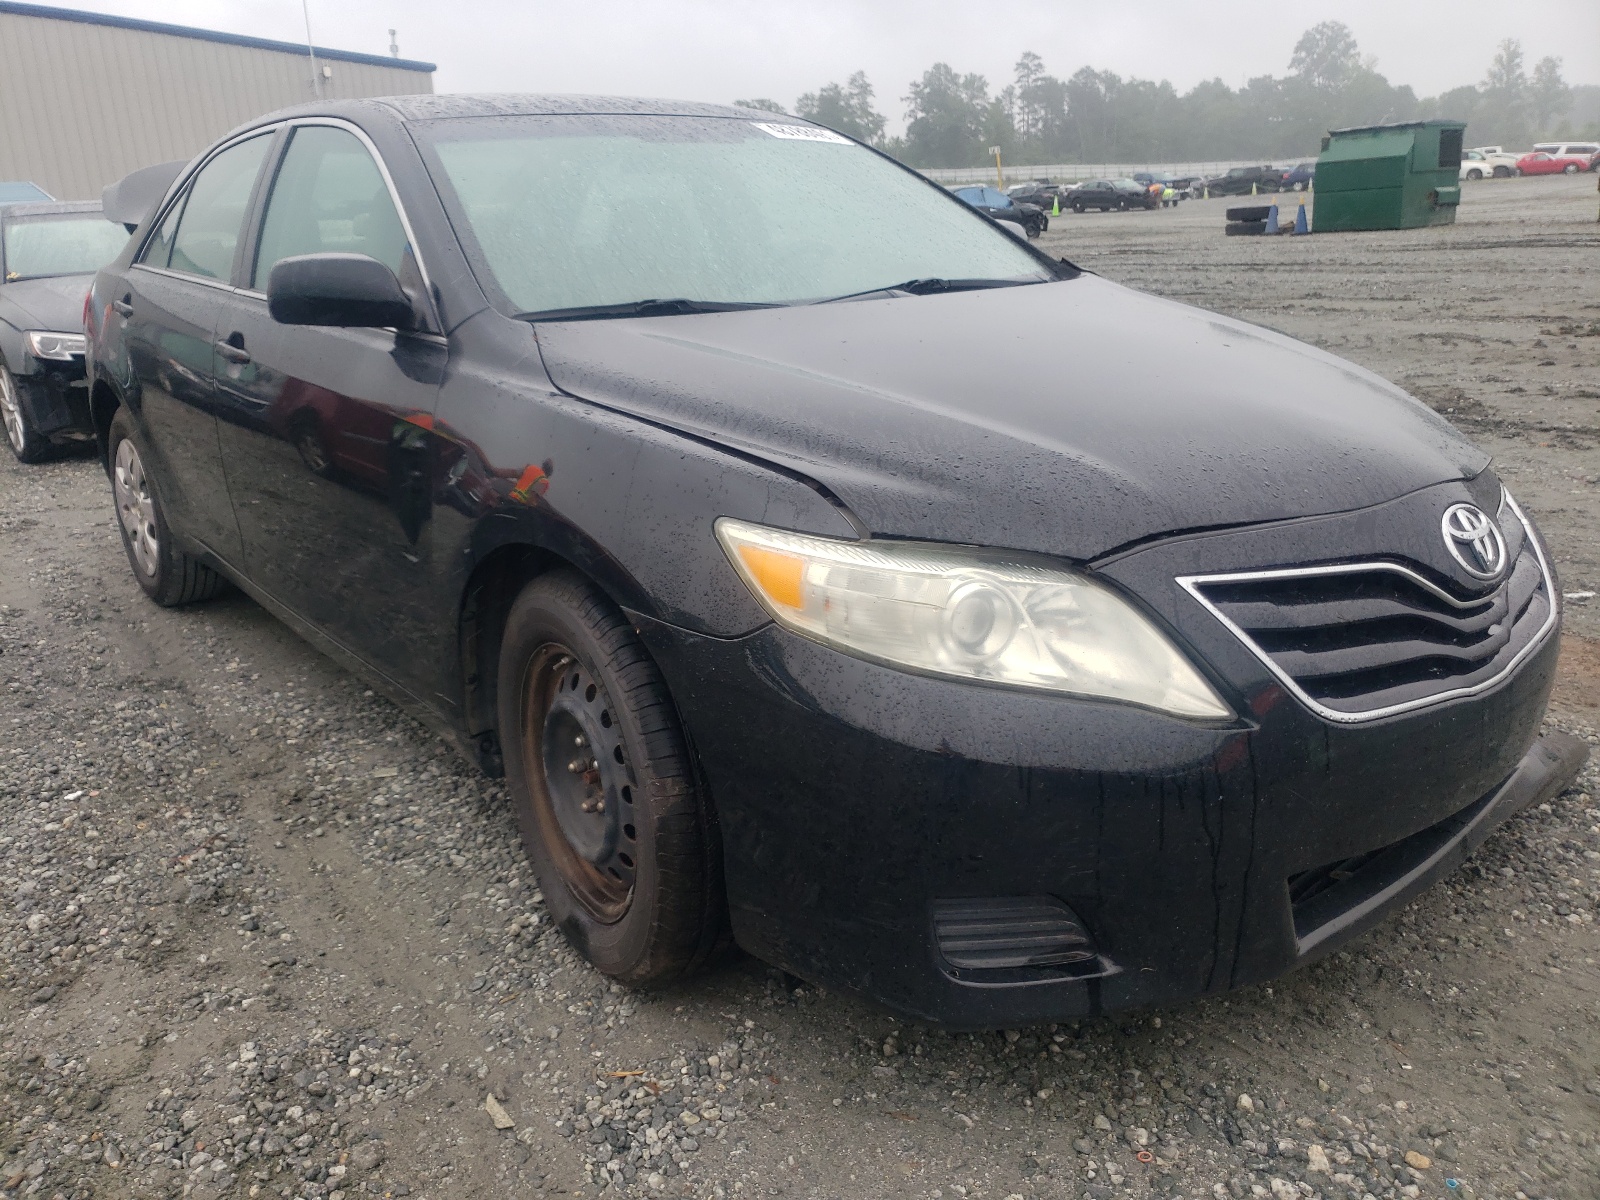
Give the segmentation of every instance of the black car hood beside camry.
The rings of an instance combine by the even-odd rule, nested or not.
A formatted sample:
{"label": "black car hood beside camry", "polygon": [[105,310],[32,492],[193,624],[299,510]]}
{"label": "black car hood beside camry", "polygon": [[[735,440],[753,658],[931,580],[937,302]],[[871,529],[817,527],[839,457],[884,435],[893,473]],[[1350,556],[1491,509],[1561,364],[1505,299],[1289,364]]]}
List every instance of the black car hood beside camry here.
{"label": "black car hood beside camry", "polygon": [[92,277],[86,274],[21,280],[0,286],[0,319],[19,329],[47,330],[57,332],[76,332],[82,330],[84,302]]}
{"label": "black car hood beside camry", "polygon": [[1483,470],[1489,459],[1432,412],[1371,372],[1277,333],[1087,276],[1039,285],[704,315],[542,324],[537,329],[547,370],[558,388],[765,458],[825,484],[876,534],[1013,548],[1087,560],[1151,535],[1352,510]]}

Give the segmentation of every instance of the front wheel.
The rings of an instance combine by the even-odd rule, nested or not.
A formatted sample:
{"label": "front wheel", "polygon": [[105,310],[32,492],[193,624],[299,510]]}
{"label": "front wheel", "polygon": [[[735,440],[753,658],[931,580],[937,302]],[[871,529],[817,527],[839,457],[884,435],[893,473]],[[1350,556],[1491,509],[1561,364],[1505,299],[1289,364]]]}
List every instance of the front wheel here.
{"label": "front wheel", "polygon": [[1077,214],[1082,214],[1084,211],[1084,206],[1079,203],[1074,203],[1071,207],[1073,212]]}
{"label": "front wheel", "polygon": [[119,408],[109,428],[109,443],[112,488],[120,532],[128,560],[139,586],[157,605],[171,607],[211,599],[227,588],[225,580],[210,568],[176,548],[156,486],[126,410]]}
{"label": "front wheel", "polygon": [[22,463],[29,464],[40,462],[48,456],[51,446],[34,428],[19,386],[4,362],[0,362],[0,419],[4,425],[7,443],[15,457]]}
{"label": "front wheel", "polygon": [[507,778],[524,842],[554,923],[581,954],[601,972],[631,986],[653,985],[691,974],[716,948],[724,925],[719,852],[709,805],[703,798],[671,697],[652,659],[620,610],[589,581],[564,570],[535,580],[516,600],[508,617],[499,660],[498,717]]}

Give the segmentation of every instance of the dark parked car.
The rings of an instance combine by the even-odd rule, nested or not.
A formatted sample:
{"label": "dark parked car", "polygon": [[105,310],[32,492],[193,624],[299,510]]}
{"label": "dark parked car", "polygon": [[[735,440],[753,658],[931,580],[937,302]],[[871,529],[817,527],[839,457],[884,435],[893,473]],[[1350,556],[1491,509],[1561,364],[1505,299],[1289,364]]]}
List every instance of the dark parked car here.
{"label": "dark parked car", "polygon": [[1148,187],[1132,179],[1087,181],[1073,190],[1070,196],[1070,205],[1074,212],[1082,213],[1088,209],[1127,211],[1134,208],[1153,209],[1160,206],[1159,194]]}
{"label": "dark parked car", "polygon": [[1247,195],[1259,192],[1276,192],[1282,187],[1282,169],[1268,166],[1233,167],[1222,175],[1205,180],[1200,186],[1212,195],[1224,196]]}
{"label": "dark parked car", "polygon": [[1306,161],[1282,171],[1279,183],[1279,190],[1296,192],[1305,191],[1314,184],[1316,165],[1316,161]]}
{"label": "dark parked car", "polygon": [[[886,156],[818,127],[720,106],[627,100],[429,95],[309,106],[251,122],[196,158],[93,288],[89,330],[93,411],[134,578],[161,605],[203,600],[229,579],[506,781],[551,919],[601,972],[633,985],[683,976],[726,940],[796,974],[952,1027],[1008,1026],[1177,999],[1267,979],[1328,952],[1452,869],[1505,817],[1554,793],[1579,765],[1581,742],[1538,733],[1558,658],[1559,601],[1543,543],[1480,452],[1428,409],[1365,370],[1260,327],[1146,296],[1034,251]],[[298,413],[316,415],[322,454],[296,436]],[[1238,378],[1289,378],[1293,389],[1239,388]]]}
{"label": "dark parked car", "polygon": [[966,203],[996,220],[1007,222],[1021,226],[1029,238],[1037,237],[1049,227],[1048,214],[1039,206],[1018,201],[995,188],[983,186],[971,186],[954,189],[954,195]]}
{"label": "dark parked car", "polygon": [[1191,176],[1181,176],[1166,172],[1136,172],[1129,178],[1148,187],[1159,184],[1163,190],[1163,204],[1174,205],[1179,201],[1190,198],[1192,194],[1191,189],[1195,179]]}
{"label": "dark parked car", "polygon": [[127,241],[127,232],[103,218],[98,203],[21,203],[0,205],[0,415],[11,452],[23,462],[37,462],[59,444],[93,440],[84,374],[83,306],[92,274],[112,259]]}
{"label": "dark parked car", "polygon": [[1014,202],[1036,206],[1047,214],[1059,203],[1063,207],[1067,207],[1069,186],[1045,181],[1033,181],[1032,183],[1015,185],[1007,189],[1006,193]]}

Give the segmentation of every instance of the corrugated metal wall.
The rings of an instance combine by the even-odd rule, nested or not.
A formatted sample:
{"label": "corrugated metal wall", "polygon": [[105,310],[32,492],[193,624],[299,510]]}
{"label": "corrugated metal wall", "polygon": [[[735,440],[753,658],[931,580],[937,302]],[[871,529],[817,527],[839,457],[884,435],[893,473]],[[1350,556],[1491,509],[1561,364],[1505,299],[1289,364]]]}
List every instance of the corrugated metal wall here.
{"label": "corrugated metal wall", "polygon": [[[313,99],[311,69],[307,56],[151,32],[0,12],[0,180],[32,180],[60,199],[98,199],[102,188],[141,166],[191,157],[227,130],[263,113]],[[318,64],[332,70],[322,85],[327,98],[347,98],[432,92],[432,75],[424,71],[318,58]]]}

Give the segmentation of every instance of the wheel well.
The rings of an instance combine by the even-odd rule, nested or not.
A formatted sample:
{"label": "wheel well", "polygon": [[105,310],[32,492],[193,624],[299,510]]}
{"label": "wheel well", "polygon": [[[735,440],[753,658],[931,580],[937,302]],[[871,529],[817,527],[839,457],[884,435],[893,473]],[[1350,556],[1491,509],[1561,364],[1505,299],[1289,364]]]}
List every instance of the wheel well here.
{"label": "wheel well", "polygon": [[494,778],[504,773],[499,744],[497,707],[498,665],[503,629],[512,604],[526,585],[541,574],[569,564],[554,554],[529,545],[507,545],[495,550],[476,566],[463,594],[460,616],[460,659],[463,687],[464,714],[480,767]]}
{"label": "wheel well", "polygon": [[103,465],[109,470],[109,434],[110,426],[120,402],[112,388],[104,381],[96,381],[90,399],[90,410],[97,444]]}

